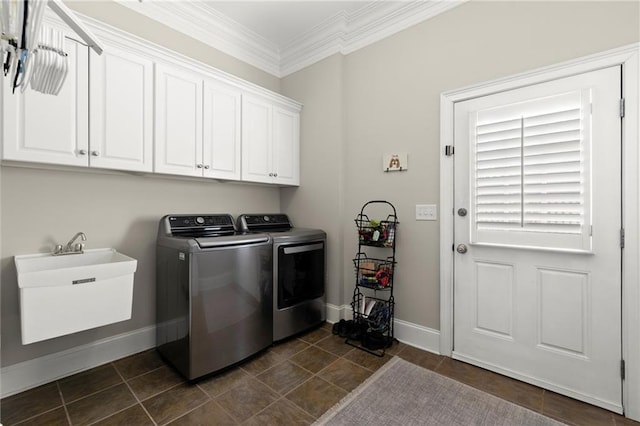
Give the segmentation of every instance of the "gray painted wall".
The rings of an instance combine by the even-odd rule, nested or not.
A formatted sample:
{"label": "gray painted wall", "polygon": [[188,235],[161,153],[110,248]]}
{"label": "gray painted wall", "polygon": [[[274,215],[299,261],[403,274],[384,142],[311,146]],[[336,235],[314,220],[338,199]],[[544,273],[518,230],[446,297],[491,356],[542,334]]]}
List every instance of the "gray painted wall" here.
{"label": "gray painted wall", "polygon": [[[53,353],[154,324],[155,320],[155,243],[158,221],[164,215],[170,213],[230,213],[235,216],[243,212],[268,211],[280,211],[279,189],[247,184],[221,183],[192,179],[168,178],[119,173],[43,170],[2,166],[0,170],[2,202],[2,277],[2,362],[4,366]],[[56,243],[64,244],[79,230],[87,235],[86,248],[112,247],[138,260],[138,268],[135,276],[132,320],[23,346],[20,339],[19,297],[13,256],[39,252],[49,252]]]}
{"label": "gray painted wall", "polygon": [[[262,186],[78,170],[42,170],[0,166],[2,366],[9,365],[153,324],[155,234],[158,217],[169,212],[203,212],[283,211],[291,215],[296,225],[325,228],[329,236],[328,300],[337,306],[349,302],[353,287],[352,258],[357,247],[353,219],[363,203],[371,199],[387,199],[397,205],[400,222],[396,284],[397,318],[428,327],[439,329],[438,222],[415,222],[415,203],[439,203],[439,95],[445,91],[639,41],[639,2],[495,2],[473,1],[346,56],[336,55],[280,80],[111,2],[69,2],[77,10],[263,86],[283,93],[306,104],[302,111],[301,187],[281,190]],[[26,346],[20,345],[17,289],[12,257],[17,254],[49,251],[54,241],[64,241],[80,229],[88,235],[88,248],[112,247],[139,259],[134,298],[134,316],[130,321]],[[381,169],[381,155],[391,150],[409,152],[409,171],[385,174]]]}
{"label": "gray painted wall", "polygon": [[[280,212],[280,193],[278,188],[248,184],[223,183],[212,180],[165,177],[69,168],[62,170],[12,167],[3,164],[0,168],[0,186],[1,345],[1,365],[6,366],[86,344],[105,338],[155,324],[155,241],[159,217],[169,213],[215,213]],[[138,260],[138,270],[135,275],[133,313],[131,320],[45,341],[22,346],[20,336],[19,297],[13,255],[49,252],[56,243],[64,243],[79,230],[88,236],[87,248],[112,247]],[[279,79],[168,28],[111,1],[83,2],[72,1],[69,6],[86,15],[98,19],[274,91],[279,91]]]}
{"label": "gray painted wall", "polygon": [[[472,1],[348,55],[337,65],[335,60],[321,62],[284,78],[281,84],[283,94],[295,97],[306,105],[302,113],[303,131],[302,185],[291,197],[283,195],[288,213],[295,217],[310,214],[315,221],[322,217],[341,218],[341,225],[332,224],[333,229],[344,230],[343,244],[335,244],[344,250],[342,261],[343,303],[348,303],[353,292],[354,274],[351,260],[357,250],[356,231],[353,220],[364,202],[373,199],[387,199],[396,205],[400,222],[397,250],[398,265],[395,278],[396,318],[439,330],[439,222],[419,222],[415,220],[415,205],[423,203],[439,204],[439,169],[440,93],[640,41],[639,2],[580,2],[511,1],[505,2]],[[409,171],[384,174],[381,168],[382,154],[391,151],[408,151]],[[331,94],[337,81],[343,89],[342,104]],[[337,115],[342,116],[343,132],[333,128]],[[332,163],[340,159],[343,173],[338,175]],[[327,167],[326,173],[318,170],[318,162]],[[341,290],[331,287],[330,294],[339,295]],[[327,146],[336,153],[327,157]],[[333,278],[337,271],[329,269],[329,276]]]}
{"label": "gray painted wall", "polygon": [[305,103],[301,119],[301,147],[300,151],[301,185],[297,188],[281,189],[281,208],[290,215],[296,226],[313,227],[321,228],[327,232],[327,290],[326,294],[328,303],[339,306],[345,303],[342,292],[343,226],[342,222],[344,198],[343,194],[345,158],[343,103],[343,67],[344,57],[338,54],[324,60],[283,80],[282,87],[284,94]]}

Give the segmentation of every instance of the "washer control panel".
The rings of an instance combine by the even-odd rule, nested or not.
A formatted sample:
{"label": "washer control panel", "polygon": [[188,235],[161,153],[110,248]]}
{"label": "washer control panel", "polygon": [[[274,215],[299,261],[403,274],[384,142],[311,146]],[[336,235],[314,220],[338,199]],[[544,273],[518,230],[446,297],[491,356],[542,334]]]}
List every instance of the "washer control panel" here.
{"label": "washer control panel", "polygon": [[179,230],[187,228],[209,228],[213,227],[223,229],[235,229],[234,222],[231,215],[221,214],[223,215],[175,215],[169,216],[169,223],[172,230]]}

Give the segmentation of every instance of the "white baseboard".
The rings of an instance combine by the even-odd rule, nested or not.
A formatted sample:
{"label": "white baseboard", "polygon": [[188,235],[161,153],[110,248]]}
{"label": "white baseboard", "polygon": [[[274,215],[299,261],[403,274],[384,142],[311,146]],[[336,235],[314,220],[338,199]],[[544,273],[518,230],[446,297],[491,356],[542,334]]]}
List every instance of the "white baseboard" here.
{"label": "white baseboard", "polygon": [[[440,354],[440,331],[402,320],[394,319],[394,337],[403,343],[434,353]],[[351,319],[353,315],[351,305],[336,306],[327,304],[327,321],[334,323],[342,319]],[[329,319],[334,317],[334,320]]]}
{"label": "white baseboard", "polygon": [[394,321],[394,334],[397,339],[404,343],[433,353],[440,354],[440,331],[402,320],[396,319]]}
{"label": "white baseboard", "polygon": [[[92,343],[42,357],[12,365],[0,369],[0,394],[2,398],[66,377],[72,374],[90,369],[125,357],[155,347],[155,326],[151,326],[103,339]],[[402,320],[395,319],[394,324],[394,334],[399,341],[412,346],[435,353],[439,353],[439,331]],[[352,319],[352,312],[350,304],[340,306],[327,304],[327,321],[331,323],[337,322],[341,319]]]}
{"label": "white baseboard", "polygon": [[339,306],[327,303],[326,306],[326,317],[327,317],[326,321],[332,323],[337,323],[340,319],[344,319],[344,310],[347,305]]}
{"label": "white baseboard", "polygon": [[0,370],[0,394],[2,398],[48,383],[75,373],[87,370],[122,358],[155,347],[155,325],[136,330],[107,338],[88,344],[5,367]]}

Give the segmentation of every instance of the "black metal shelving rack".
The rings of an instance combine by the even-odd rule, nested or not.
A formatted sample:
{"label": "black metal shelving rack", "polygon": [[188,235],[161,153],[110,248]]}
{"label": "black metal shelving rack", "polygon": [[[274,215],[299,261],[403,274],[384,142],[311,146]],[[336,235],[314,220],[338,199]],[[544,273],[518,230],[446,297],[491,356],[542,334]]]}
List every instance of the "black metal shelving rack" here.
{"label": "black metal shelving rack", "polygon": [[[393,326],[394,310],[393,282],[396,263],[395,254],[398,221],[395,207],[390,202],[381,200],[373,200],[364,204],[355,220],[358,232],[358,251],[353,260],[355,269],[356,281],[351,305],[353,312],[353,332],[346,338],[346,343],[380,357],[384,356],[385,350],[392,345],[394,338],[394,330]],[[388,214],[385,220],[370,219],[366,213],[368,208],[376,204],[388,208]]]}

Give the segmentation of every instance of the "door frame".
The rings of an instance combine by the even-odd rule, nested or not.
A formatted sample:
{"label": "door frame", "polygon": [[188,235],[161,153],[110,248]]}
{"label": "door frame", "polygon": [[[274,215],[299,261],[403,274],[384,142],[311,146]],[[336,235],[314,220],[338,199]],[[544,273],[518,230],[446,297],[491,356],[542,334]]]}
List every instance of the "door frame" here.
{"label": "door frame", "polygon": [[453,293],[454,251],[454,176],[453,157],[446,155],[448,145],[454,146],[454,107],[456,103],[478,97],[570,76],[612,66],[622,65],[623,96],[625,100],[625,117],[622,123],[622,151],[623,163],[622,202],[623,226],[625,230],[625,246],[623,251],[622,288],[622,352],[626,370],[623,382],[623,404],[626,417],[640,421],[640,336],[637,332],[640,327],[640,215],[640,174],[637,169],[640,164],[639,136],[640,68],[640,42],[519,74],[442,93],[440,101],[440,207],[440,354],[451,357],[453,348],[453,328],[454,300]]}

